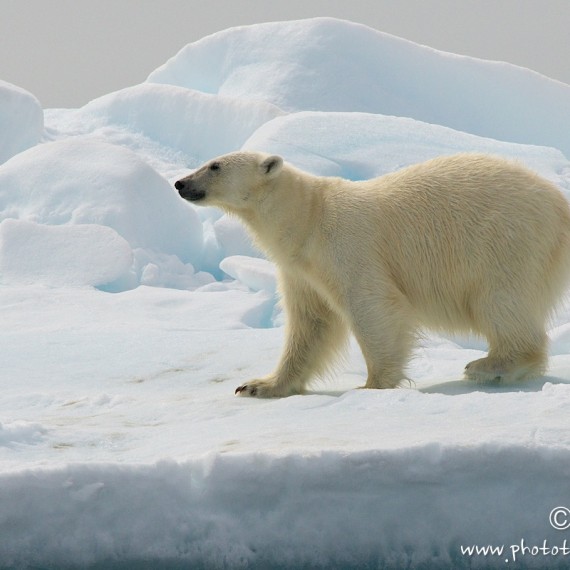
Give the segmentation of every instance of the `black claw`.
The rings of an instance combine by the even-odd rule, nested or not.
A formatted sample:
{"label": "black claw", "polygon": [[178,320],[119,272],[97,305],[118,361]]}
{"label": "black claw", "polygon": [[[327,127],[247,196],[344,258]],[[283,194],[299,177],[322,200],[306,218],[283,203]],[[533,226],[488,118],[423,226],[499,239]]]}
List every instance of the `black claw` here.
{"label": "black claw", "polygon": [[241,392],[245,390],[247,386],[246,385],[242,385],[242,386],[237,387],[235,391],[235,395],[239,395]]}

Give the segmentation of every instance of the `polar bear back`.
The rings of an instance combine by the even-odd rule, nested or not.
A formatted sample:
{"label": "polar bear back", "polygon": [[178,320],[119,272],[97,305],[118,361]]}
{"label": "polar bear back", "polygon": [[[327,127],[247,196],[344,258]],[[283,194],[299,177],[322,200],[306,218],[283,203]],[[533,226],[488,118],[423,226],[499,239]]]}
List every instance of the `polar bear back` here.
{"label": "polar bear back", "polygon": [[[346,224],[336,221],[335,235],[360,235],[354,241],[374,240],[374,247],[361,249],[369,257],[360,259],[356,247],[354,270],[366,263],[379,263],[410,301],[422,320],[431,326],[455,329],[468,322],[469,303],[476,299],[509,294],[515,288],[520,292],[528,291],[528,306],[539,305],[542,311],[563,293],[570,271],[570,213],[567,201],[556,186],[516,163],[487,155],[462,154],[431,160],[373,180],[353,183],[350,192],[334,192],[332,212],[345,212]],[[358,226],[350,218],[358,210]]]}

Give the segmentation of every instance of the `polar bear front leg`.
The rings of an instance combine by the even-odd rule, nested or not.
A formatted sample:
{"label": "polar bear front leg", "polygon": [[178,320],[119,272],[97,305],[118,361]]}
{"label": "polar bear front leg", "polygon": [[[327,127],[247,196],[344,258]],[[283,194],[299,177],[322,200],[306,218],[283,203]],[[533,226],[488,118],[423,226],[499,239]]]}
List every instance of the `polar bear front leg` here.
{"label": "polar bear front leg", "polygon": [[284,286],[284,301],[287,319],[285,345],[278,365],[274,373],[266,377],[249,381],[236,389],[235,395],[265,398],[282,397],[303,393],[306,384],[313,376],[323,372],[326,368],[331,366],[337,353],[343,348],[347,338],[347,326],[339,316],[310,288],[290,283]]}

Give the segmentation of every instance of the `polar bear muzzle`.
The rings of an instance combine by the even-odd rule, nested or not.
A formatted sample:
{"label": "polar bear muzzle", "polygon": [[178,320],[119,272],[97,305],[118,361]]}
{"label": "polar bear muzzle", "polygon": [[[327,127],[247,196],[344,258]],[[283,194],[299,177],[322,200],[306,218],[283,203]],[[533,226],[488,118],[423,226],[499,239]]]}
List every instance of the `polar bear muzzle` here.
{"label": "polar bear muzzle", "polygon": [[190,201],[197,201],[205,198],[206,194],[204,190],[197,188],[195,184],[189,177],[185,178],[177,181],[174,186],[178,191],[180,196],[184,199]]}

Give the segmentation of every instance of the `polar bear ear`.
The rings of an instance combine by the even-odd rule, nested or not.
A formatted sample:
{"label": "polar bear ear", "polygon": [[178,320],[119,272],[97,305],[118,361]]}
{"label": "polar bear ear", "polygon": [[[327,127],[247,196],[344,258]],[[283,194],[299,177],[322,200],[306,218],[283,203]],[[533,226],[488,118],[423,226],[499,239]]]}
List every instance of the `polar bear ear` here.
{"label": "polar bear ear", "polygon": [[282,168],[283,164],[283,160],[280,156],[272,155],[267,158],[262,162],[260,167],[263,174],[267,175],[268,177],[272,178],[278,175]]}

